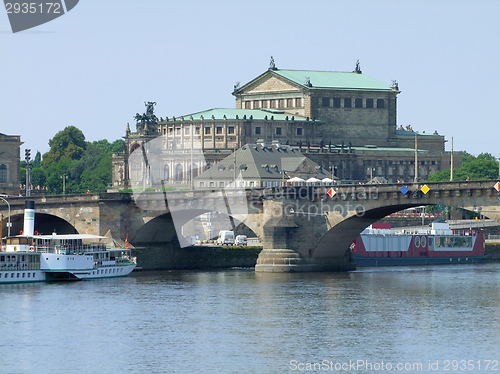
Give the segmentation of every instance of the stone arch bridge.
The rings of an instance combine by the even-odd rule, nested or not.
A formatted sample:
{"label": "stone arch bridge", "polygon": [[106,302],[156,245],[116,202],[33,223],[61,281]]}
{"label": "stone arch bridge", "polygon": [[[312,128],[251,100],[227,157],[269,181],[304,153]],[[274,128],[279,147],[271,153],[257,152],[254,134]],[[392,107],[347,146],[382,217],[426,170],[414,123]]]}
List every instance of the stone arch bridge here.
{"label": "stone arch bridge", "polygon": [[[182,237],[178,228],[204,212],[217,211],[225,213],[237,222],[245,225],[257,235],[264,245],[256,264],[256,271],[271,272],[316,271],[348,270],[352,267],[349,257],[349,245],[364,228],[391,213],[416,206],[441,204],[479,212],[500,223],[500,193],[493,187],[497,181],[482,181],[437,183],[427,183],[427,194],[422,191],[423,184],[406,184],[407,193],[401,184],[353,185],[336,186],[329,194],[330,187],[288,187],[284,188],[210,191],[186,191],[165,193],[145,193],[135,196],[123,193],[35,196],[28,199],[35,201],[35,228],[41,233],[67,233],[74,232],[105,235],[123,243],[127,236],[131,244],[146,246],[150,244],[182,245]],[[25,197],[8,198],[11,208],[12,234],[18,234],[21,229]],[[2,236],[7,234],[8,207],[3,200],[0,204],[0,211],[3,215]]]}

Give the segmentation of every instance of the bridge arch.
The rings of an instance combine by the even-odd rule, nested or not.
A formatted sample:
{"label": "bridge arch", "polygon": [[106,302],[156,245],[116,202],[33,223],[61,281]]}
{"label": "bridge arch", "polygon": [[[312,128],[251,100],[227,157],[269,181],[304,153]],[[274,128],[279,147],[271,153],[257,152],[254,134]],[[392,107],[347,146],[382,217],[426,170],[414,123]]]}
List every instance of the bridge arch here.
{"label": "bridge arch", "polygon": [[[58,234],[73,234],[78,233],[75,227],[65,220],[54,215],[35,212],[35,230],[40,234],[50,235],[54,232]],[[11,220],[12,226],[10,231],[12,235],[19,235],[23,229],[24,223],[24,213],[22,214],[17,214],[11,215]],[[8,231],[7,226],[8,219],[4,216],[2,227],[3,236],[7,235]]]}
{"label": "bridge arch", "polygon": [[[170,212],[161,214],[153,218],[140,227],[130,239],[131,244],[140,246],[149,245],[167,245],[180,246],[181,242],[184,238],[179,238],[179,234],[182,236],[190,237],[198,235],[201,240],[205,240],[209,237],[216,238],[220,230],[230,230],[235,231],[235,235],[241,234],[248,235],[250,232],[257,236],[253,229],[244,222],[239,221],[236,217],[215,211],[199,209],[191,209],[181,212],[175,212],[175,219]],[[206,217],[204,223],[211,223],[211,233],[208,232],[208,226],[204,225],[201,221],[202,216],[207,213],[213,214],[207,222]],[[182,243],[184,247],[188,243]]]}

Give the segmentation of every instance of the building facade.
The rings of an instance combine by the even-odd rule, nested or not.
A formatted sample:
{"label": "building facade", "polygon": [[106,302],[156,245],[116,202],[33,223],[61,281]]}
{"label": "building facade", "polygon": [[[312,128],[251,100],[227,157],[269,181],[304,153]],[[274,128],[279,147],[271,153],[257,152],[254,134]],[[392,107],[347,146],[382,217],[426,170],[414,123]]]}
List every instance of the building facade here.
{"label": "building facade", "polygon": [[13,136],[2,134],[0,132],[0,193],[2,194],[18,196],[20,192],[20,148],[23,143],[21,141],[19,136]]}
{"label": "building facade", "polygon": [[[273,61],[268,70],[241,87],[236,86],[233,92],[236,102],[236,108],[216,108],[179,117],[157,118],[153,113],[154,103],[147,103],[147,113],[136,116],[137,121],[135,133],[127,125],[124,154],[113,157],[113,191],[141,185],[154,188],[161,183],[182,186],[193,186],[193,178],[245,144],[261,142],[286,144],[296,148],[322,167],[345,181],[365,181],[374,176],[384,177],[390,182],[415,179],[415,153],[417,153],[417,175],[421,181],[433,173],[450,167],[450,153],[445,151],[445,137],[436,133],[415,132],[409,125],[405,128],[397,125],[397,97],[401,92],[395,80],[390,86],[363,74],[358,62],[353,72],[333,72],[277,69]],[[154,139],[156,144],[154,148],[161,154],[152,157],[159,161],[153,164],[146,160],[152,152],[147,144]],[[455,154],[455,167],[459,167],[461,162],[460,156]],[[134,164],[129,161],[134,153],[139,155]]]}

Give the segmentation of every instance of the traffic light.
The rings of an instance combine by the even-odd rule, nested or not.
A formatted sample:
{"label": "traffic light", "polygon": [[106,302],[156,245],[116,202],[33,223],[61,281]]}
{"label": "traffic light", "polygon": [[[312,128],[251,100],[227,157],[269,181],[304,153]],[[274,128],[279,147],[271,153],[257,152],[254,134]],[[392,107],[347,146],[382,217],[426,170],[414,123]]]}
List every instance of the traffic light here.
{"label": "traffic light", "polygon": [[31,158],[30,159],[31,150],[29,149],[25,149],[25,160],[28,164],[29,163]]}

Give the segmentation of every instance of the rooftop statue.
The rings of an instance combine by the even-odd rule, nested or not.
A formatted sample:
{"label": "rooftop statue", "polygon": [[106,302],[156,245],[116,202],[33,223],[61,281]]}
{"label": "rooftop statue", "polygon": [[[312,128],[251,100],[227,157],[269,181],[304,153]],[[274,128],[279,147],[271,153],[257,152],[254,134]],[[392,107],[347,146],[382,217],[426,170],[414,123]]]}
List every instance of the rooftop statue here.
{"label": "rooftop statue", "polygon": [[140,122],[150,124],[156,124],[158,121],[158,119],[154,113],[154,106],[158,103],[154,102],[145,102],[146,109],[146,113],[141,114],[137,113],[134,117],[134,119],[138,122]]}
{"label": "rooftop statue", "polygon": [[269,68],[271,70],[277,70],[273,56],[271,56]]}

